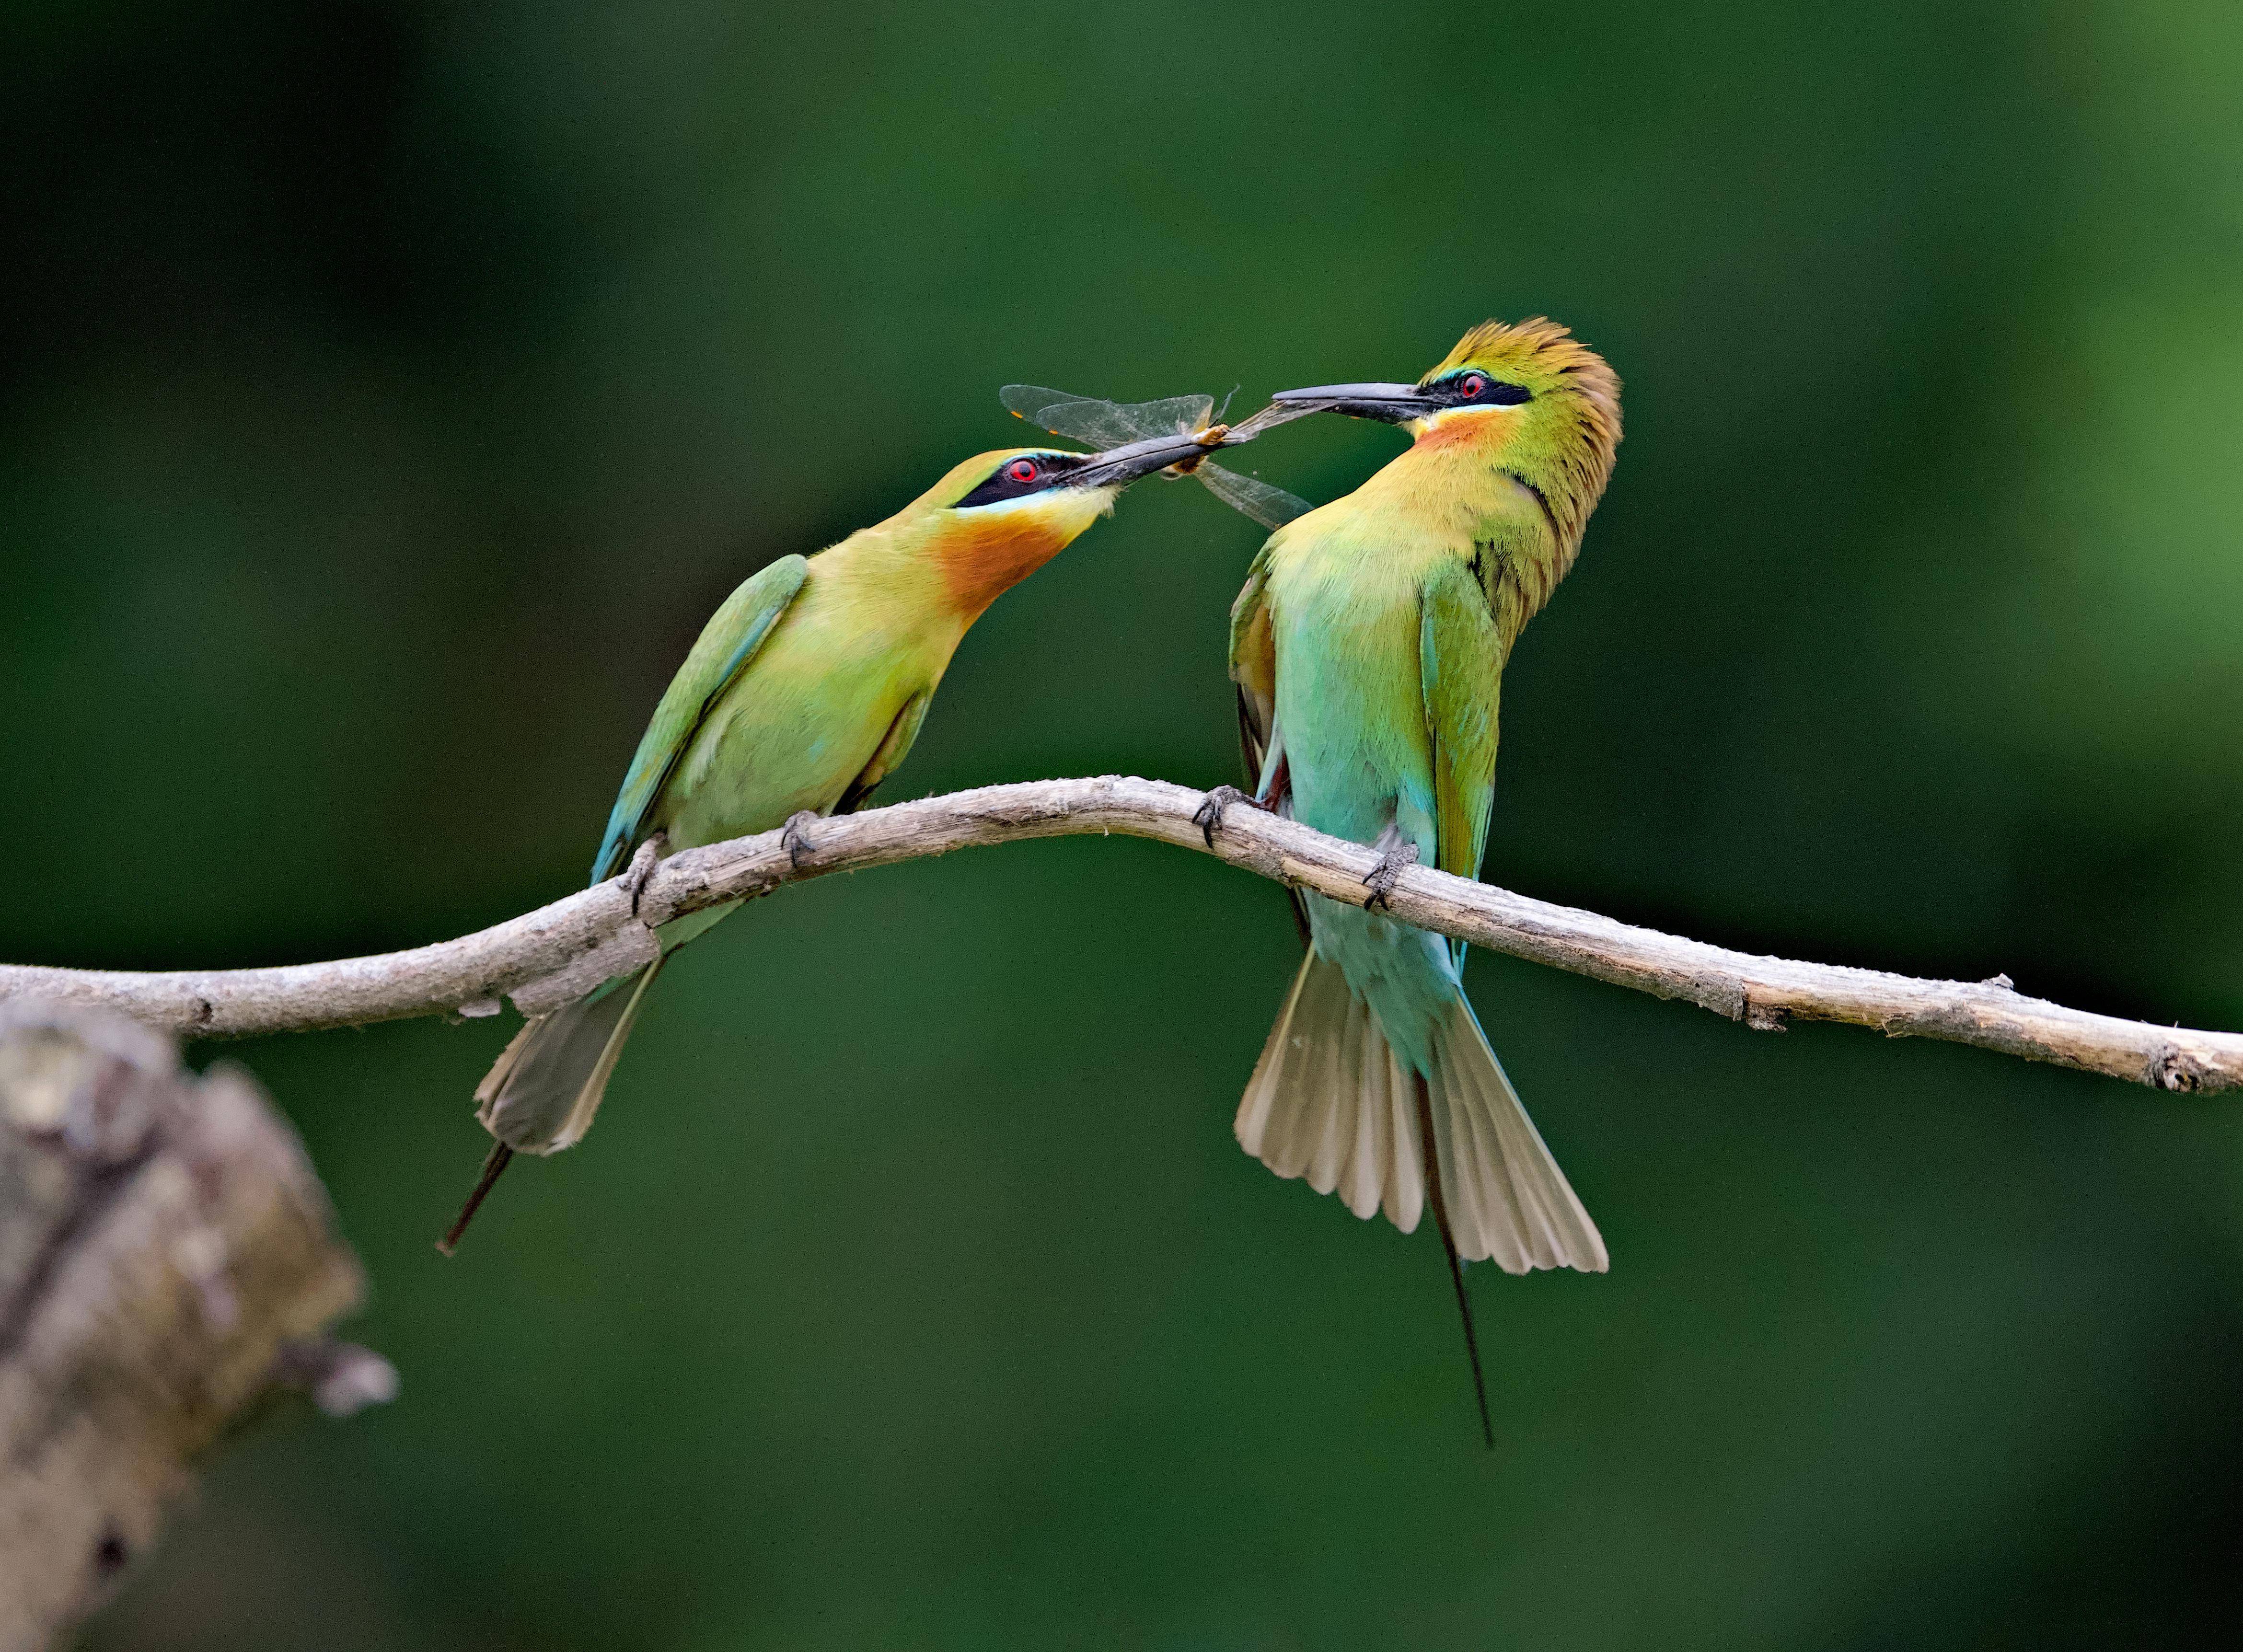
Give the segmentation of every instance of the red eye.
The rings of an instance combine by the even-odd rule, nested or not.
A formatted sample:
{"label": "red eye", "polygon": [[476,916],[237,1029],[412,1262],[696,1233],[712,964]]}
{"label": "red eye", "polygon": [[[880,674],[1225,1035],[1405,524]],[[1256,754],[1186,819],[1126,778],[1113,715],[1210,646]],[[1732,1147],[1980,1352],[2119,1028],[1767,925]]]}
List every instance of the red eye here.
{"label": "red eye", "polygon": [[1025,484],[1034,481],[1040,474],[1040,467],[1031,459],[1020,458],[1009,462],[1006,473],[1010,479],[1017,483]]}
{"label": "red eye", "polygon": [[1476,399],[1485,393],[1488,387],[1488,381],[1482,375],[1476,373],[1465,375],[1458,383],[1458,390],[1466,399]]}

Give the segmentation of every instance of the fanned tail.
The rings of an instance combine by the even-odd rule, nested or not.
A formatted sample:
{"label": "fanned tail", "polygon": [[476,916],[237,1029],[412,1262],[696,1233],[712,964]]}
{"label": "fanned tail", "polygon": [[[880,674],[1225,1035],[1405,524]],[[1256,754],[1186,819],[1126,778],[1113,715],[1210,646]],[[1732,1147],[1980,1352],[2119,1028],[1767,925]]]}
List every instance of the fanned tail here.
{"label": "fanned tail", "polygon": [[589,1130],[648,990],[662,967],[659,958],[636,975],[609,983],[597,992],[528,1022],[502,1052],[475,1092],[479,1121],[497,1139],[473,1193],[439,1247],[449,1255],[482,1200],[515,1153],[550,1155],[574,1144]]}
{"label": "fanned tail", "polygon": [[[1359,1218],[1379,1210],[1404,1232],[1414,1231],[1425,1207],[1425,1150],[1414,1073],[1395,1055],[1368,1004],[1351,989],[1339,967],[1311,950],[1303,961],[1244,1094],[1234,1126],[1241,1144],[1283,1177],[1304,1177],[1317,1192],[1337,1192]],[[1492,1260],[1509,1273],[1559,1266],[1602,1272],[1610,1265],[1601,1237],[1539,1136],[1459,992],[1434,1035],[1432,1071],[1424,1076],[1445,1217],[1458,1255],[1463,1261]]]}

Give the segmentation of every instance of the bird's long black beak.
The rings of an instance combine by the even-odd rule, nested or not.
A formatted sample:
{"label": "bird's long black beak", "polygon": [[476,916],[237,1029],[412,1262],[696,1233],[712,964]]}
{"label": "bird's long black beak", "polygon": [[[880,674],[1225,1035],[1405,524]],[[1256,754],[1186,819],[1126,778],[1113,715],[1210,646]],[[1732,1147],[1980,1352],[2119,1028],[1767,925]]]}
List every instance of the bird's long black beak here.
{"label": "bird's long black beak", "polygon": [[1183,435],[1151,438],[1108,449],[1090,456],[1088,462],[1066,475],[1065,486],[1121,487],[1175,464],[1202,458],[1220,442],[1220,430],[1209,430],[1205,440],[1197,435]]}
{"label": "bird's long black beak", "polygon": [[1311,387],[1278,392],[1270,400],[1276,406],[1309,411],[1326,411],[1390,423],[1401,423],[1439,411],[1447,403],[1410,383],[1360,382]]}

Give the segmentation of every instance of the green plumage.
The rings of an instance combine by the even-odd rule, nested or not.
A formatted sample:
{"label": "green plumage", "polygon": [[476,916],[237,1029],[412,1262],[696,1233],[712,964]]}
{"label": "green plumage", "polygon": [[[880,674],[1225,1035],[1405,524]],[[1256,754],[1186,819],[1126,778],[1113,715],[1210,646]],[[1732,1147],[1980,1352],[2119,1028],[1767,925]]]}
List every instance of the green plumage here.
{"label": "green plumage", "polygon": [[[1524,400],[1411,419],[1417,444],[1353,494],[1289,523],[1266,543],[1234,609],[1231,657],[1251,770],[1263,800],[1317,829],[1475,877],[1488,840],[1502,671],[1519,630],[1571,563],[1618,436],[1617,385],[1601,362],[1553,328],[1530,327],[1475,331],[1425,382],[1472,369],[1520,387]],[[1240,1140],[1274,1168],[1412,1230],[1430,1197],[1440,1201],[1463,1259],[1493,1258],[1506,1269],[1606,1266],[1604,1244],[1519,1105],[1461,992],[1462,947],[1370,910],[1310,895],[1303,902],[1311,948],[1241,1104]],[[1424,1177],[1428,1123],[1438,1185]]]}
{"label": "green plumage", "polygon": [[732,684],[738,681],[804,585],[811,564],[799,555],[783,557],[742,583],[710,620],[657,705],[638,745],[615,804],[589,880],[596,884],[622,871],[691,739]]}
{"label": "green plumage", "polygon": [[[623,871],[640,846],[658,838],[661,853],[775,828],[804,812],[821,815],[855,808],[906,759],[956,646],[990,600],[1050,558],[1108,509],[1121,483],[1035,486],[976,503],[1000,469],[1043,452],[1015,449],[969,459],[897,516],[812,557],[783,557],[744,583],[714,614],[659,702],[627,771],[591,869],[595,884]],[[657,961],[525,1024],[476,1090],[479,1116],[497,1141],[484,1186],[514,1152],[552,1153],[575,1143],[591,1125],[616,1062],[663,960],[731,911],[725,906],[663,927]]]}

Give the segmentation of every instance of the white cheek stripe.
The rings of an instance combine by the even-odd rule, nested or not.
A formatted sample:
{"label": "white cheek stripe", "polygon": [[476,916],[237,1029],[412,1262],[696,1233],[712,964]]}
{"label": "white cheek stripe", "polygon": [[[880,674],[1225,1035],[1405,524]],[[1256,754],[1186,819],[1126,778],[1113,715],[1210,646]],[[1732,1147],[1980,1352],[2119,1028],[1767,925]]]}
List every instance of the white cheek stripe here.
{"label": "white cheek stripe", "polygon": [[1493,415],[1514,414],[1528,403],[1512,404],[1484,404],[1462,406],[1443,409],[1415,422],[1420,434],[1429,433],[1445,421],[1465,416]]}
{"label": "white cheek stripe", "polygon": [[982,505],[970,507],[971,511],[977,518],[1035,509],[1067,502],[1066,496],[1072,495],[1078,499],[1097,495],[1105,495],[1102,509],[1109,507],[1117,490],[1110,488],[1069,488],[1063,485]]}

